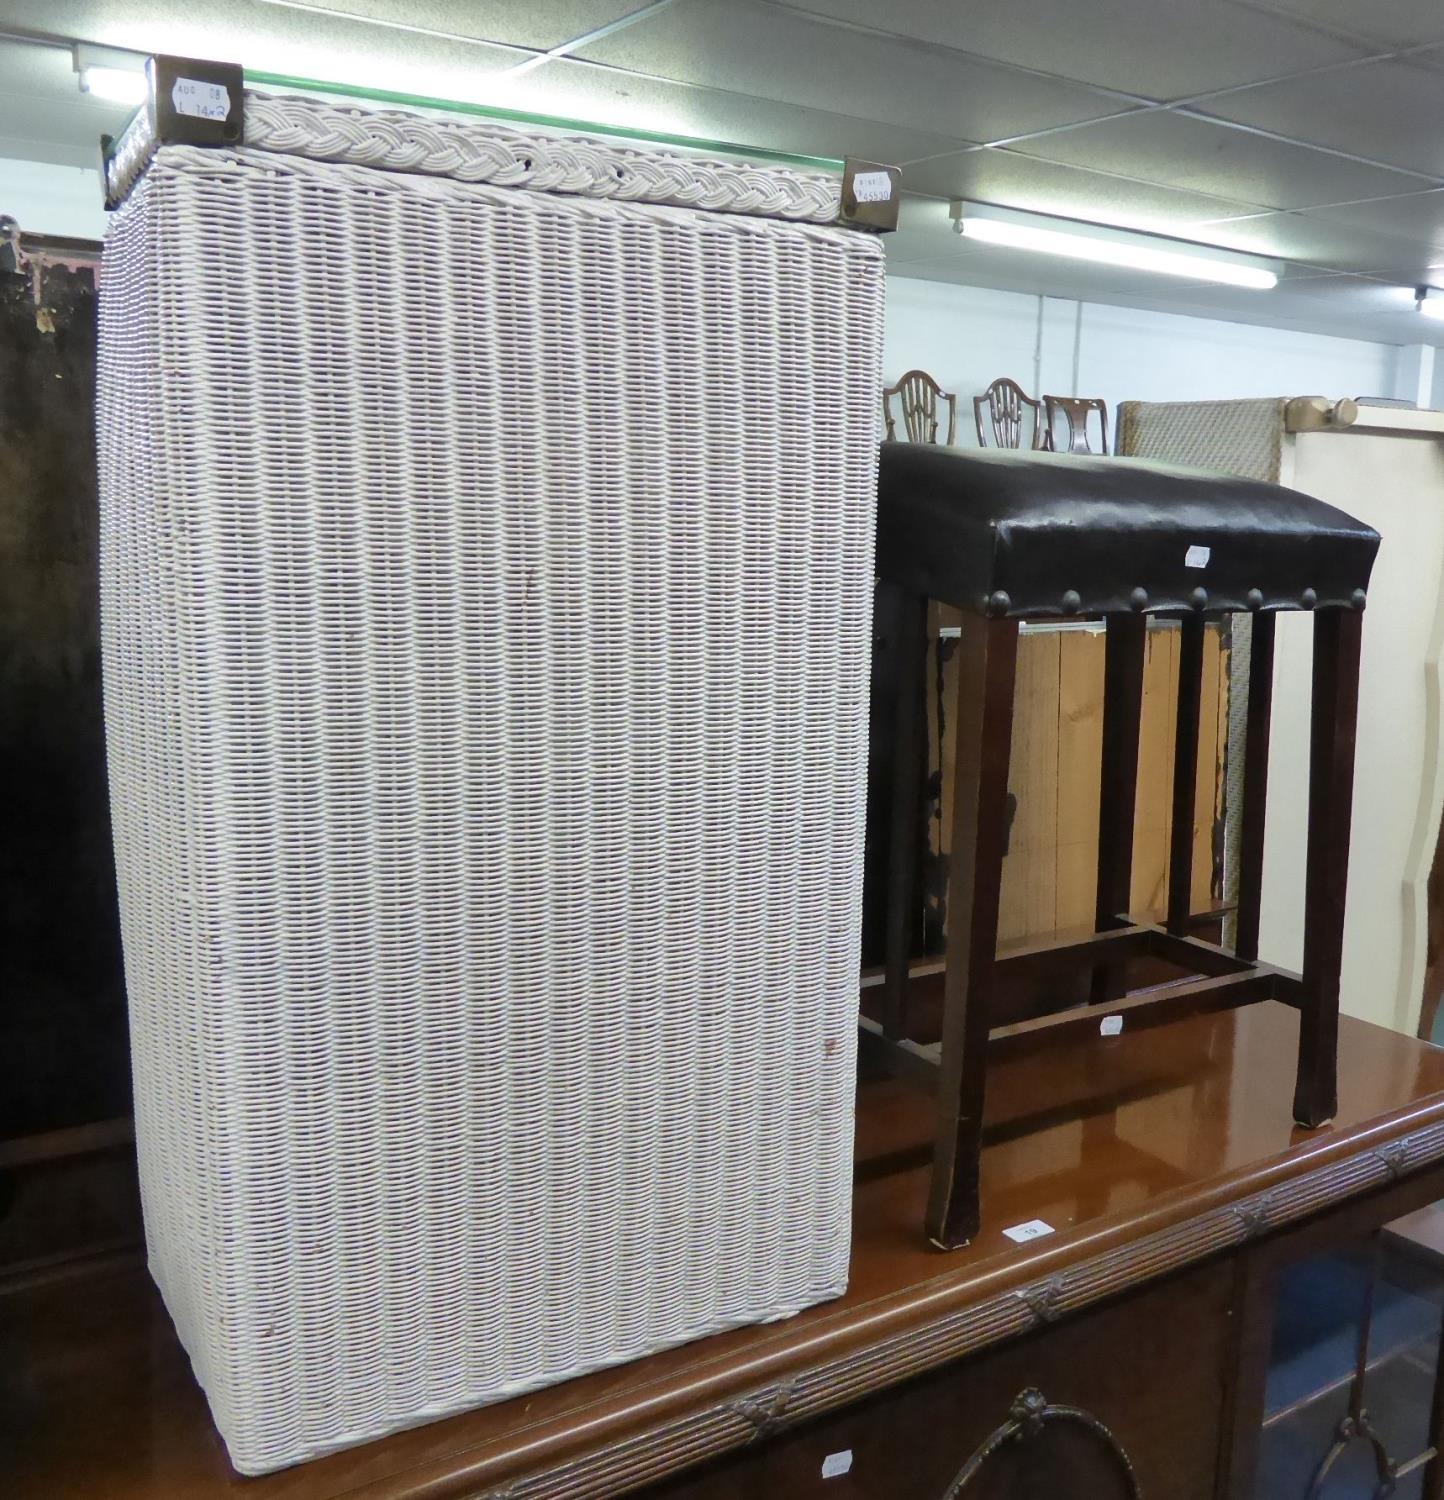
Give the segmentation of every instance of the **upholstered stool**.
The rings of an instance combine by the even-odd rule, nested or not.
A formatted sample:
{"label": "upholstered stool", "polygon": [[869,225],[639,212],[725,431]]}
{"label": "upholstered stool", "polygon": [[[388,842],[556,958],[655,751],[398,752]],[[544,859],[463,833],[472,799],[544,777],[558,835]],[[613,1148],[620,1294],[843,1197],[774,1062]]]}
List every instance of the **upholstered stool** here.
{"label": "upholstered stool", "polygon": [[[1044,1030],[1099,1026],[1099,1004],[1133,1027],[1273,997],[1299,1008],[1302,1022],[1293,1115],[1303,1127],[1327,1123],[1336,1108],[1336,1040],[1362,613],[1379,534],[1334,508],[1281,486],[1129,460],[953,449],[885,441],[880,460],[877,559],[879,582],[901,593],[895,778],[890,830],[886,967],[881,1012],[864,1026],[875,1048],[903,1077],[933,1072],[940,1106],[927,1225],[931,1239],[948,1248],[968,1242],[979,1226],[978,1174],[987,1054]],[[1101,616],[1107,625],[1095,936],[1089,940],[1045,944],[999,961],[996,951],[1019,621]],[[1233,951],[1192,936],[1192,840],[1205,620],[1234,610],[1253,613],[1239,901]],[[1300,976],[1257,961],[1274,624],[1280,609],[1315,611],[1304,965]],[[928,599],[961,607],[963,618],[955,751],[947,961],[940,1045],[918,1045],[908,1020],[910,921],[918,853],[922,687]],[[1182,619],[1166,924],[1136,923],[1128,916],[1146,627],[1148,614]],[[1057,1004],[1034,1008],[1024,1025],[997,1026],[992,1001],[1004,978],[1056,979]],[[1144,953],[1168,961],[1188,977],[1135,995],[1124,994],[1123,964]]]}

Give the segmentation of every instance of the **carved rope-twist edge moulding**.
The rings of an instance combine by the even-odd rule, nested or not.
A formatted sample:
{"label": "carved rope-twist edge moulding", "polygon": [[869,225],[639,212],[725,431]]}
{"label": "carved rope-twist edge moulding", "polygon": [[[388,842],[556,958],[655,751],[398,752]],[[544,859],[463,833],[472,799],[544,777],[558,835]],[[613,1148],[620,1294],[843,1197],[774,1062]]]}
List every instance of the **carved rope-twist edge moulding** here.
{"label": "carved rope-twist edge moulding", "polygon": [[563,1493],[571,1500],[603,1500],[725,1453],[1079,1310],[1131,1286],[1147,1282],[1296,1221],[1339,1201],[1394,1182],[1444,1158],[1444,1121],[1379,1146],[1364,1149],[1285,1183],[1188,1219],[1021,1288],[1012,1289],[860,1350],[647,1430],[565,1464],[533,1473],[498,1488],[455,1492],[485,1500],[543,1500]]}

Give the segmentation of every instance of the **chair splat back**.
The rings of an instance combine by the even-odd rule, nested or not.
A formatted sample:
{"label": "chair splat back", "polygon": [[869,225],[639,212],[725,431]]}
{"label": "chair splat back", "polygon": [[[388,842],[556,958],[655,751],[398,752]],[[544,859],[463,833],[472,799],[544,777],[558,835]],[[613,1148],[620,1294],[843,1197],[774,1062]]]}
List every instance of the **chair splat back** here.
{"label": "chair splat back", "polygon": [[957,399],[956,394],[945,392],[927,372],[915,368],[903,375],[896,384],[883,390],[883,412],[887,438],[893,440],[897,438],[896,421],[892,407],[894,398],[900,406],[905,436],[909,442],[937,444],[939,428],[939,402],[946,404],[948,415],[946,445],[951,446],[956,442]]}
{"label": "chair splat back", "polygon": [[[974,398],[975,420],[979,445],[985,447],[1016,449],[1025,448],[1042,449],[1047,447],[1048,427],[1042,416],[1042,403],[1026,394],[1016,382],[1006,377],[1000,377],[992,382],[983,394]],[[1031,412],[1031,439],[1024,441],[1027,412]],[[984,408],[988,414],[988,428],[984,424]]]}
{"label": "chair splat back", "polygon": [[[1108,455],[1108,409],[1105,401],[1100,398],[1067,397],[1044,394],[1043,398],[1047,444],[1051,450],[1079,454],[1095,452]],[[1088,431],[1089,418],[1095,413],[1099,416],[1100,440],[1098,449],[1092,448]],[[1060,416],[1064,427],[1064,441],[1059,444],[1057,426]]]}

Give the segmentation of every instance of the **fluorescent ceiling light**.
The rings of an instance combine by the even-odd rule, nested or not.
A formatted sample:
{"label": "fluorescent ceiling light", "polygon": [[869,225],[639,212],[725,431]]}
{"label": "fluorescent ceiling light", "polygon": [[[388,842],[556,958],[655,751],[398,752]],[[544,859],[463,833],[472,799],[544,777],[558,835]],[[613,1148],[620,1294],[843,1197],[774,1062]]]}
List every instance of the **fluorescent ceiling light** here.
{"label": "fluorescent ceiling light", "polygon": [[73,53],[73,67],[78,76],[81,91],[101,100],[127,106],[137,106],[145,100],[148,86],[145,70],[145,55],[87,44],[76,44]]}
{"label": "fluorescent ceiling light", "polygon": [[139,105],[146,96],[146,79],[144,74],[128,70],[103,67],[90,67],[81,72],[81,85],[82,91],[109,102],[132,106]]}
{"label": "fluorescent ceiling light", "polygon": [[1444,320],[1444,291],[1423,284],[1415,290],[1417,311],[1427,317],[1438,320]]}
{"label": "fluorescent ceiling light", "polygon": [[1254,289],[1272,289],[1279,279],[1277,263],[1214,248],[1142,233],[989,206],[955,203],[953,212],[957,230],[963,237],[989,244],[1179,277]]}

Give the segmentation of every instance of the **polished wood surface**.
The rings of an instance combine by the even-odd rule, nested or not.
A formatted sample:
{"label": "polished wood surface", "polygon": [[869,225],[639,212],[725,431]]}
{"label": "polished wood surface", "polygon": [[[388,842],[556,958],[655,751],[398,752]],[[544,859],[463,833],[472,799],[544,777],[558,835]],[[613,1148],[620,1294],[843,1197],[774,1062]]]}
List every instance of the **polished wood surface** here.
{"label": "polished wood surface", "polygon": [[[750,1437],[891,1389],[1167,1274],[1444,1162],[1444,1051],[1346,1017],[1341,1024],[1339,1109],[1331,1128],[1298,1131],[1278,1080],[1291,1072],[1299,1035],[1296,1011],[1267,1002],[1112,1039],[1075,1036],[1032,1054],[999,1060],[990,1071],[982,1178],[984,1225],[973,1245],[951,1254],[930,1249],[920,1232],[933,1121],[927,1100],[886,1083],[867,1087],[861,1100],[853,1266],[847,1295],[783,1323],[747,1328],[387,1438],[258,1480],[234,1477],[173,1330],[142,1267],[131,1259],[79,1275],[15,1282],[0,1298],[0,1408],[5,1426],[7,1500],[204,1500],[241,1494],[256,1500],[462,1500],[521,1482],[518,1495],[603,1495],[742,1447]],[[1002,1230],[1036,1218],[1054,1226],[1054,1234],[1019,1247]]]}
{"label": "polished wood surface", "polygon": [[[1212,1500],[1222,1415],[1218,1399],[1231,1353],[1232,1266],[1216,1261],[1053,1327],[1044,1336],[1016,1340],[809,1424],[789,1440],[746,1449],[693,1474],[647,1489],[644,1500],[778,1500],[1015,1500],[1120,1500]],[[1018,1396],[1031,1390],[1100,1424],[1111,1442],[1092,1431],[1057,1427],[1031,1444],[1019,1433],[999,1439]],[[821,1476],[829,1455],[850,1454],[847,1488]],[[1128,1484],[1128,1470],[1136,1471],[1137,1491]]]}
{"label": "polished wood surface", "polygon": [[[947,870],[947,971],[941,1029],[924,1038],[916,1027],[903,938],[921,839],[907,772],[915,765],[913,691],[900,679],[898,704],[888,721],[899,724],[907,752],[895,760],[888,880],[890,914],[882,1005],[865,1013],[863,1027],[869,1061],[936,1096],[939,1105],[933,1175],[925,1222],[928,1238],[943,1249],[958,1249],[976,1237],[981,1215],[979,1155],[988,1054],[1000,1045],[1033,1040],[1050,1027],[1086,1032],[1092,1017],[1071,1014],[1077,985],[1063,978],[1026,1017],[1004,1021],[998,946],[1013,814],[1010,790],[1018,683],[1020,623],[1000,593],[980,616],[962,600],[948,601],[958,613],[956,714],[938,744],[952,746],[952,829]],[[1205,663],[1207,592],[1199,586],[1195,608],[1179,621],[1166,929],[1139,928],[1147,953],[1177,967],[1176,977],[1132,990],[1110,961],[1119,950],[1089,937],[1060,949],[1093,1000],[1127,1014],[1127,1025],[1160,1024],[1186,1014],[1275,998],[1309,1006],[1298,1053],[1296,1119],[1316,1127],[1332,1114],[1339,951],[1322,940],[1317,919],[1309,982],[1198,939],[1193,885]],[[1112,901],[1131,882],[1147,634],[1109,626],[1104,641],[1105,730],[1100,743],[1096,929],[1101,934],[1131,921]],[[1325,772],[1315,774],[1318,831],[1310,839],[1309,890],[1337,892],[1340,917],[1348,851],[1347,807],[1354,730],[1346,708],[1357,699],[1358,618],[1337,626],[1335,609],[1316,618],[1322,648],[1314,660],[1320,733],[1335,731]],[[1353,652],[1326,649],[1334,640],[1353,643]],[[1333,953],[1332,1005],[1326,966]],[[1131,733],[1118,722],[1131,709]]]}

